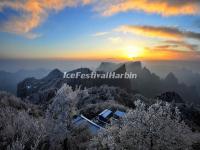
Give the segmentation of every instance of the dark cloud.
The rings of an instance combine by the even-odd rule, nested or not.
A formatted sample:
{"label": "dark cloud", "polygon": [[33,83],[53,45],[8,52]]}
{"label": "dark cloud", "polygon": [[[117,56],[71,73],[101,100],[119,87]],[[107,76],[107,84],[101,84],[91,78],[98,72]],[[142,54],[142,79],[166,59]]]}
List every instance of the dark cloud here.
{"label": "dark cloud", "polygon": [[164,43],[169,44],[171,45],[169,46],[176,47],[183,47],[187,49],[188,50],[193,51],[197,51],[199,49],[199,45],[195,44],[191,44],[184,41],[164,41]]}
{"label": "dark cloud", "polygon": [[122,32],[126,32],[139,34],[145,36],[161,38],[175,39],[190,38],[198,40],[200,40],[200,33],[196,32],[189,31],[178,29],[180,28],[174,27],[156,26],[145,26],[129,25],[125,25],[116,29],[116,31]]}

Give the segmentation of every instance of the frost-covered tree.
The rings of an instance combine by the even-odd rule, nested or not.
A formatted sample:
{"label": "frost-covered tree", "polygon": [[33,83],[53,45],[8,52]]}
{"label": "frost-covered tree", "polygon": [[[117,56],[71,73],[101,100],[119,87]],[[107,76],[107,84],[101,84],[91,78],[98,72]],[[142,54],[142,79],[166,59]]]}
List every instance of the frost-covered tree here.
{"label": "frost-covered tree", "polygon": [[[80,88],[78,88],[74,90],[69,86],[66,84],[64,84],[58,91],[53,99],[52,103],[49,106],[46,113],[46,124],[49,136],[48,134],[48,136],[50,140],[51,145],[51,149],[58,149],[60,148],[62,143],[66,137],[72,127],[71,125],[73,117],[73,116],[77,114],[77,108],[76,106],[79,99],[79,98],[88,95],[87,90],[80,90]],[[55,146],[57,147],[52,147]]]}
{"label": "frost-covered tree", "polygon": [[46,135],[46,131],[42,120],[31,117],[25,112],[19,112],[15,118],[14,119],[12,126],[15,133],[14,139],[12,139],[12,142],[8,149],[12,149],[14,150],[18,147],[25,148],[23,149],[27,149],[27,147],[26,147],[28,144],[28,148],[31,148],[31,150],[35,150],[39,148],[39,144],[44,140]]}
{"label": "frost-covered tree", "polygon": [[[3,137],[2,141],[1,146],[6,147],[10,150],[14,150],[18,149],[21,150],[31,148],[32,150],[36,150],[41,142],[45,139],[46,133],[46,132],[42,119],[38,118],[37,119],[31,116],[25,111],[16,111],[10,108],[6,108],[1,110],[1,127],[0,137]],[[3,118],[2,114],[5,114]]]}
{"label": "frost-covered tree", "polygon": [[90,149],[124,149],[145,150],[184,150],[191,149],[192,144],[195,140],[193,137],[194,134],[188,126],[181,119],[179,109],[171,107],[169,103],[158,102],[148,107],[140,101],[135,102],[136,107],[134,110],[130,110],[123,119],[116,123],[116,121],[110,126],[104,130],[100,132],[97,136],[93,138],[90,145]]}
{"label": "frost-covered tree", "polygon": [[45,138],[46,134],[46,131],[43,122],[43,118],[39,117],[35,117],[29,114],[32,105],[26,104],[18,98],[8,93],[4,92],[0,92],[0,149],[18,150],[29,149],[38,149],[40,143],[41,144]]}
{"label": "frost-covered tree", "polygon": [[53,100],[52,104],[49,107],[46,114],[47,117],[51,117],[54,119],[60,120],[60,121],[65,123],[69,129],[73,116],[76,115],[77,108],[76,106],[78,101],[80,97],[83,97],[87,95],[88,94],[86,89],[84,90],[80,90],[80,88],[78,88],[74,90],[69,86],[66,84],[64,84],[58,91],[56,95]]}
{"label": "frost-covered tree", "polygon": [[[68,85],[64,84],[58,91],[56,95],[52,100],[52,102],[48,107],[46,111],[43,116],[34,115],[32,110],[32,106],[24,102],[12,95],[4,92],[0,92],[0,149],[17,150],[31,149],[32,150],[40,149],[42,147],[49,147],[46,149],[63,149],[62,145],[64,141],[70,133],[71,127],[72,118],[76,113],[77,109],[76,104],[80,97],[88,96],[87,90],[81,90],[78,88],[74,90]],[[34,107],[36,111],[40,108]]]}

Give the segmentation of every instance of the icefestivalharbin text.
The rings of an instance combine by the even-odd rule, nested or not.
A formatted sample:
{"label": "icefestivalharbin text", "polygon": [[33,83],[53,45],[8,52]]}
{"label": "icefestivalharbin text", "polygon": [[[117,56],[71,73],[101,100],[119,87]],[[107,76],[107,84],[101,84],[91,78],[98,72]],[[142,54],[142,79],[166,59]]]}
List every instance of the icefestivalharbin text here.
{"label": "icefestivalharbin text", "polygon": [[70,73],[64,72],[63,78],[71,79],[75,79],[79,78],[84,79],[135,79],[137,78],[137,74],[131,73],[133,72],[117,73],[113,72],[101,73],[93,72],[86,74],[79,72],[74,73]]}

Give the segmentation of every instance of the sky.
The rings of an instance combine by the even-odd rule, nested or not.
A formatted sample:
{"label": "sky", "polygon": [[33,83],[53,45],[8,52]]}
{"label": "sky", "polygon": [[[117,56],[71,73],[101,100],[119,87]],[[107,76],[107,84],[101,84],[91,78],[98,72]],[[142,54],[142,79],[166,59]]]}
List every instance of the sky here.
{"label": "sky", "polygon": [[0,59],[33,59],[86,60],[200,60],[200,0],[109,0],[0,0]]}

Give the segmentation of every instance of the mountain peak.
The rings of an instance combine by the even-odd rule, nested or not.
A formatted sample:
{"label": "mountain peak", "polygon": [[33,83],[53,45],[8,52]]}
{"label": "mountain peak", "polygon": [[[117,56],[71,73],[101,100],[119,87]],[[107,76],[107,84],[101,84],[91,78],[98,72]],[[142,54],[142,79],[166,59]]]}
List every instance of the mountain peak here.
{"label": "mountain peak", "polygon": [[80,68],[73,70],[67,73],[74,73],[81,72],[81,74],[90,74],[92,71],[88,68]]}
{"label": "mountain peak", "polygon": [[44,78],[58,78],[63,77],[63,73],[58,69],[57,68],[53,70]]}
{"label": "mountain peak", "polygon": [[178,82],[178,80],[175,75],[171,72],[166,76],[165,80],[166,80],[169,81],[167,80],[171,81]]}
{"label": "mountain peak", "polygon": [[110,72],[114,71],[115,70],[119,67],[119,64],[118,64],[111,62],[101,62],[101,63],[97,69],[95,70],[97,71]]}
{"label": "mountain peak", "polygon": [[125,73],[126,71],[126,67],[124,63],[123,65],[119,67],[119,68],[114,71],[117,73]]}
{"label": "mountain peak", "polygon": [[139,61],[135,61],[137,62],[129,62],[125,63],[126,66],[126,70],[129,72],[139,73],[142,69],[142,63]]}

